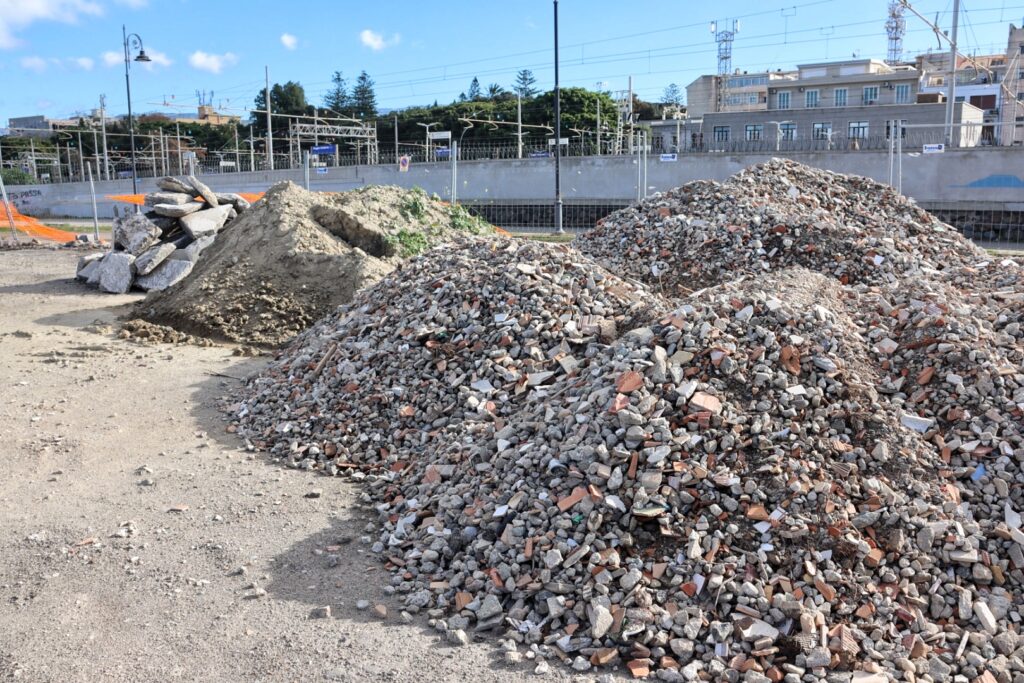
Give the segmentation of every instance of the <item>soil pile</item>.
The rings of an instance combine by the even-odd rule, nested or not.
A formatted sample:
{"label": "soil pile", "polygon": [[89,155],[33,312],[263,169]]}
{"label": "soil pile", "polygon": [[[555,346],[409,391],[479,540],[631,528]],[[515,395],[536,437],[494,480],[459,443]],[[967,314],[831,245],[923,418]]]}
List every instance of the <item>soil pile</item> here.
{"label": "soil pile", "polygon": [[[990,258],[911,204],[866,182],[774,160],[718,185],[699,183],[665,194],[688,201],[655,198],[618,222],[628,238],[621,244],[607,224],[584,240],[609,270],[569,247],[499,242],[433,250],[414,260],[296,339],[264,376],[251,382],[233,406],[234,430],[294,467],[363,480],[382,521],[374,549],[393,572],[392,585],[411,612],[426,611],[455,644],[470,630],[503,632],[507,661],[560,659],[581,672],[596,666],[623,666],[635,676],[668,680],[908,680],[994,680],[1017,665],[1024,592],[1024,329],[1024,272],[1012,260]],[[624,273],[685,297],[665,298],[610,273]]]}
{"label": "soil pile", "polygon": [[452,208],[418,190],[374,186],[337,194],[308,192],[292,183],[282,183],[273,187],[212,244],[187,280],[163,292],[147,298],[139,307],[139,317],[192,334],[219,340],[273,346],[287,340],[342,304],[350,301],[357,290],[382,278],[404,259],[457,235],[485,235],[493,228],[465,213],[461,208]]}

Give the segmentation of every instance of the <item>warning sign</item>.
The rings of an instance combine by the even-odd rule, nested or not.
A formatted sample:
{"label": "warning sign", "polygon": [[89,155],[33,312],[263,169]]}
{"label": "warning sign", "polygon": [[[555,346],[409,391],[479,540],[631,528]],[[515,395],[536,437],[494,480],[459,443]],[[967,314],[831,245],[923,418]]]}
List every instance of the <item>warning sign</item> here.
{"label": "warning sign", "polygon": [[399,160],[399,172],[408,172],[410,164],[410,157],[406,155],[402,155]]}

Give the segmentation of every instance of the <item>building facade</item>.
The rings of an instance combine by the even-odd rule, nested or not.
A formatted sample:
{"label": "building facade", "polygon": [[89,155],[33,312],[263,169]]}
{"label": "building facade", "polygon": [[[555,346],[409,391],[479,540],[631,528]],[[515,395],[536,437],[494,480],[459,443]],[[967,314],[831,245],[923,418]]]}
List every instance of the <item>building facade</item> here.
{"label": "building facade", "polygon": [[[906,104],[875,104],[839,107],[803,107],[795,109],[709,113],[698,119],[643,122],[650,127],[652,150],[656,152],[686,152],[691,151],[748,152],[888,149],[894,130],[899,130],[904,150],[920,149],[925,144],[943,143],[945,139],[946,103]],[[957,102],[954,108],[953,144],[961,148],[980,145],[984,111],[966,102]]]}

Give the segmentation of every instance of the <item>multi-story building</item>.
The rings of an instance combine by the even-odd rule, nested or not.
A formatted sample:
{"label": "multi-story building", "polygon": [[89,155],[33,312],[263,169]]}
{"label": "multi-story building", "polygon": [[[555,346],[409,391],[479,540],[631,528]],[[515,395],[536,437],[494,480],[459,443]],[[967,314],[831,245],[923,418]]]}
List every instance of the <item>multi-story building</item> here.
{"label": "multi-story building", "polygon": [[707,113],[763,110],[767,108],[769,89],[774,83],[795,79],[796,72],[780,72],[738,73],[725,76],[705,75],[698,78],[687,86],[687,111],[690,118],[698,118]]}
{"label": "multi-story building", "polygon": [[80,122],[76,119],[51,119],[43,115],[32,115],[34,116],[16,117],[8,119],[8,125],[17,136],[48,138],[54,131],[66,128],[75,128]]}
{"label": "multi-story building", "polygon": [[1019,28],[1012,24],[1009,27],[1005,74],[1002,84],[1003,99],[999,114],[1000,129],[999,134],[1000,145],[1024,145],[1024,27]]}
{"label": "multi-story building", "polygon": [[[889,64],[873,58],[798,65],[797,70],[699,77],[688,86],[688,118],[684,125],[651,121],[652,143],[667,152],[692,148],[730,150],[860,149],[888,147],[894,125],[900,128],[905,145],[945,142],[946,105],[940,92],[922,93],[922,71],[913,64]],[[957,146],[973,146],[980,143],[984,113],[982,108],[964,99],[955,105],[952,143]]]}

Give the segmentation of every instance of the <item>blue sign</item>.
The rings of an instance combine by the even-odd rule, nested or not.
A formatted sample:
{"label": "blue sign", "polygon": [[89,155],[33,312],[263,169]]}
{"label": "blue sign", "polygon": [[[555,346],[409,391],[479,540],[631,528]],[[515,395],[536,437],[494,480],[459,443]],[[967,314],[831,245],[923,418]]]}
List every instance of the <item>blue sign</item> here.
{"label": "blue sign", "polygon": [[328,145],[324,145],[314,146],[310,150],[312,154],[334,154],[336,150],[336,146],[332,144]]}
{"label": "blue sign", "polygon": [[444,147],[438,147],[433,150],[437,159],[446,159],[450,157],[450,148]]}
{"label": "blue sign", "polygon": [[316,168],[316,174],[321,174],[323,175],[328,173],[328,168],[326,167],[320,167]]}
{"label": "blue sign", "polygon": [[544,151],[533,151],[528,154],[529,158],[548,158],[552,156],[550,152]]}
{"label": "blue sign", "polygon": [[660,161],[665,162],[673,162],[677,161],[677,154],[673,153],[669,154],[660,154]]}

